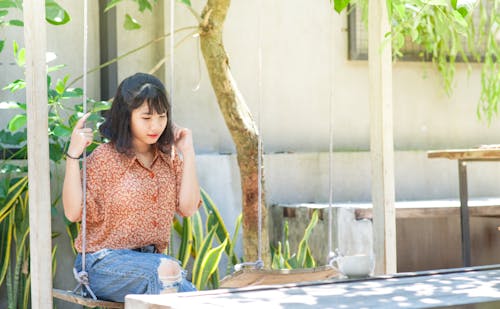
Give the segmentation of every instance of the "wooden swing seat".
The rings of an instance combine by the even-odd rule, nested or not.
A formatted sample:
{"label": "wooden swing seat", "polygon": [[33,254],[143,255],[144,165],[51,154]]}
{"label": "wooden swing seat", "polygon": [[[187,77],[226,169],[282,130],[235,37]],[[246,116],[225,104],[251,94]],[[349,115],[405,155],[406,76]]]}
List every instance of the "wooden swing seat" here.
{"label": "wooden swing seat", "polygon": [[52,289],[52,297],[65,301],[85,306],[91,308],[99,307],[106,308],[124,308],[124,303],[108,301],[100,300],[95,300],[91,298],[84,297],[75,293],[72,291],[57,289]]}
{"label": "wooden swing seat", "polygon": [[319,281],[329,279],[340,275],[339,274],[338,270],[330,266],[321,266],[316,268],[272,270],[262,269],[244,268],[233,273],[227,276],[220,281],[220,288],[237,288],[251,286],[264,285],[287,284],[314,281]]}

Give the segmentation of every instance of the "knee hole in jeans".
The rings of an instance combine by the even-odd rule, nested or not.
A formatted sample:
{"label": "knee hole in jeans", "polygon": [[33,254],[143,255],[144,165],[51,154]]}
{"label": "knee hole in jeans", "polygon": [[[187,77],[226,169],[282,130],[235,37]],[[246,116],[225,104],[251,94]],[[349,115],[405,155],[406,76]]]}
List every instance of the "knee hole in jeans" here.
{"label": "knee hole in jeans", "polygon": [[173,293],[177,292],[180,283],[182,279],[182,271],[180,266],[177,262],[167,259],[162,259],[158,268],[158,275],[161,282],[163,286],[161,293]]}

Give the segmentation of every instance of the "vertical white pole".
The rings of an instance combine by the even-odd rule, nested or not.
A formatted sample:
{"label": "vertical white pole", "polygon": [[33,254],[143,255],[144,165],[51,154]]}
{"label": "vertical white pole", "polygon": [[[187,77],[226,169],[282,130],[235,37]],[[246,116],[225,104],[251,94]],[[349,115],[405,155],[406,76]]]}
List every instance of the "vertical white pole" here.
{"label": "vertical white pole", "polygon": [[385,34],[390,31],[387,8],[387,1],[381,0],[371,0],[369,4],[369,73],[370,89],[369,96],[370,100],[371,160],[373,217],[374,229],[374,250],[376,261],[375,274],[393,273],[397,272],[396,253],[396,225],[394,204],[395,200],[394,177],[393,115],[392,92],[392,68],[391,43],[385,44]]}
{"label": "vertical white pole", "polygon": [[26,80],[27,123],[28,135],[28,162],[29,196],[30,244],[31,299],[32,309],[39,309],[52,308],[51,230],[50,172],[48,140],[48,115],[46,69],[46,39],[45,0],[24,0],[23,6],[24,22],[24,39],[26,50],[26,66],[25,70]]}

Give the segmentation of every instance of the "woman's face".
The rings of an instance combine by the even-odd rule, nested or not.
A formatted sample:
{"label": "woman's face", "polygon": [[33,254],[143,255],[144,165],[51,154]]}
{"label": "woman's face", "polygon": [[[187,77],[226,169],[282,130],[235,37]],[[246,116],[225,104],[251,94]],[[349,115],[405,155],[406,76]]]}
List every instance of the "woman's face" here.
{"label": "woman's face", "polygon": [[132,111],[131,116],[131,123],[130,123],[132,138],[132,144],[136,149],[139,148],[150,145],[155,144],[165,129],[168,121],[166,113],[159,114],[148,106],[147,102],[144,102],[140,107]]}

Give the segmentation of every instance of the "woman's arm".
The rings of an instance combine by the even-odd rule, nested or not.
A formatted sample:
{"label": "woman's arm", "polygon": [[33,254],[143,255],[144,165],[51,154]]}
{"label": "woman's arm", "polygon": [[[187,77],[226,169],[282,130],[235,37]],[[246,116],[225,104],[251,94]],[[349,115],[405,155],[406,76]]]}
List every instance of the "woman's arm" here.
{"label": "woman's arm", "polygon": [[78,159],[82,154],[86,147],[92,143],[93,138],[92,129],[84,127],[85,120],[89,117],[90,113],[86,113],[76,124],[72,134],[70,144],[67,151],[65,176],[63,186],[62,198],[65,215],[69,221],[74,222],[81,220],[82,208],[82,202],[83,194],[79,163]]}
{"label": "woman's arm", "polygon": [[196,171],[195,154],[192,137],[192,133],[189,129],[176,127],[174,132],[175,144],[176,148],[182,153],[183,159],[183,168],[179,196],[179,211],[185,216],[191,216],[197,211],[200,199],[200,190]]}

